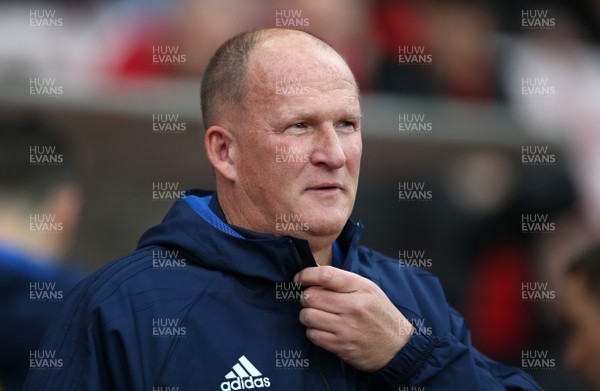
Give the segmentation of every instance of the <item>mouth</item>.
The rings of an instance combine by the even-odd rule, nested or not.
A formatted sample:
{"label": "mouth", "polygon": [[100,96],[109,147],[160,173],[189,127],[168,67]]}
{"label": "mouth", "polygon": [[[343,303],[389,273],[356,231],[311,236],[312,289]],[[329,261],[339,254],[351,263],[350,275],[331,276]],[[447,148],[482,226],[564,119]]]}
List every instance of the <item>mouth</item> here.
{"label": "mouth", "polygon": [[319,193],[333,193],[344,190],[343,189],[343,187],[338,183],[329,182],[327,183],[321,183],[314,186],[309,187],[305,190]]}

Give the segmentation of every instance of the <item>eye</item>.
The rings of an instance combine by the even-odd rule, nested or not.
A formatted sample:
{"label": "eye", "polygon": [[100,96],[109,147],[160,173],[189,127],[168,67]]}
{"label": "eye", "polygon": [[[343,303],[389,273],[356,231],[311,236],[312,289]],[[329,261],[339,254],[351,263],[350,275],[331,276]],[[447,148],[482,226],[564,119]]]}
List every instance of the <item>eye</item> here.
{"label": "eye", "polygon": [[337,125],[338,128],[341,128],[348,131],[354,131],[358,130],[358,128],[356,123],[357,122],[344,120],[345,121],[340,121]]}
{"label": "eye", "polygon": [[307,124],[303,122],[299,122],[299,123],[294,124],[285,129],[285,132],[290,133],[300,133],[306,131],[307,127],[308,128]]}

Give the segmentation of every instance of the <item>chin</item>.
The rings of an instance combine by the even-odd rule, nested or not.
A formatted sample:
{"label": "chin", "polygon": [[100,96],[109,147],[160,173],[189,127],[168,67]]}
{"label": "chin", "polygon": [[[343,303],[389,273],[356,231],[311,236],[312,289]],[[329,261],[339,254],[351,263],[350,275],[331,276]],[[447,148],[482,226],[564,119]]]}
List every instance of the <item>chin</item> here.
{"label": "chin", "polygon": [[351,208],[348,207],[346,202],[339,202],[329,206],[315,205],[314,203],[306,204],[299,208],[300,209],[305,211],[303,214],[303,221],[308,225],[308,231],[311,235],[320,236],[339,234],[345,225],[349,217]]}
{"label": "chin", "polygon": [[308,232],[313,236],[319,236],[338,235],[342,230],[346,223],[347,219],[323,219],[318,217],[307,222],[309,228]]}

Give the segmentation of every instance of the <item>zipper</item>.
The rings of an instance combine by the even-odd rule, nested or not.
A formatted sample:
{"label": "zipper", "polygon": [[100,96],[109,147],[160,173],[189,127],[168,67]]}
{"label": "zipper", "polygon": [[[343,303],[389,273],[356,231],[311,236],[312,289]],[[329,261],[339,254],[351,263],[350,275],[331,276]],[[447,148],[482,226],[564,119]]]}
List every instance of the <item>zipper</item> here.
{"label": "zipper", "polygon": [[331,391],[331,387],[322,367],[321,358],[322,349],[316,345],[312,345],[316,347],[316,357],[318,370],[325,389],[327,391]]}
{"label": "zipper", "polygon": [[303,268],[304,266],[304,264],[301,259],[298,251],[292,239],[289,239],[289,242],[293,250],[294,256],[294,258],[300,267]]}
{"label": "zipper", "polygon": [[[323,369],[321,361],[321,357],[322,349],[316,345],[312,344],[316,350],[316,355],[315,353],[316,358],[318,371],[323,384],[326,391],[332,391],[331,387]],[[299,266],[303,268],[305,266],[301,259],[298,251],[292,239],[289,239],[289,243],[293,249],[294,257]]]}

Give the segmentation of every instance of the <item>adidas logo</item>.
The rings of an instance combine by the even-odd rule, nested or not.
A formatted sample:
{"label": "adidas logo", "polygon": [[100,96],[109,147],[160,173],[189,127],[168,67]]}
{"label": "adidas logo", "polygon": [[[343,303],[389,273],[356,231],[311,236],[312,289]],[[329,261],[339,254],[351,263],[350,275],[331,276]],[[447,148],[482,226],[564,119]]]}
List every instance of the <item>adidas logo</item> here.
{"label": "adidas logo", "polygon": [[252,389],[257,388],[266,388],[270,387],[270,380],[268,377],[264,377],[260,371],[243,355],[239,358],[237,363],[233,366],[231,371],[225,375],[226,381],[221,383],[221,390],[223,391]]}

